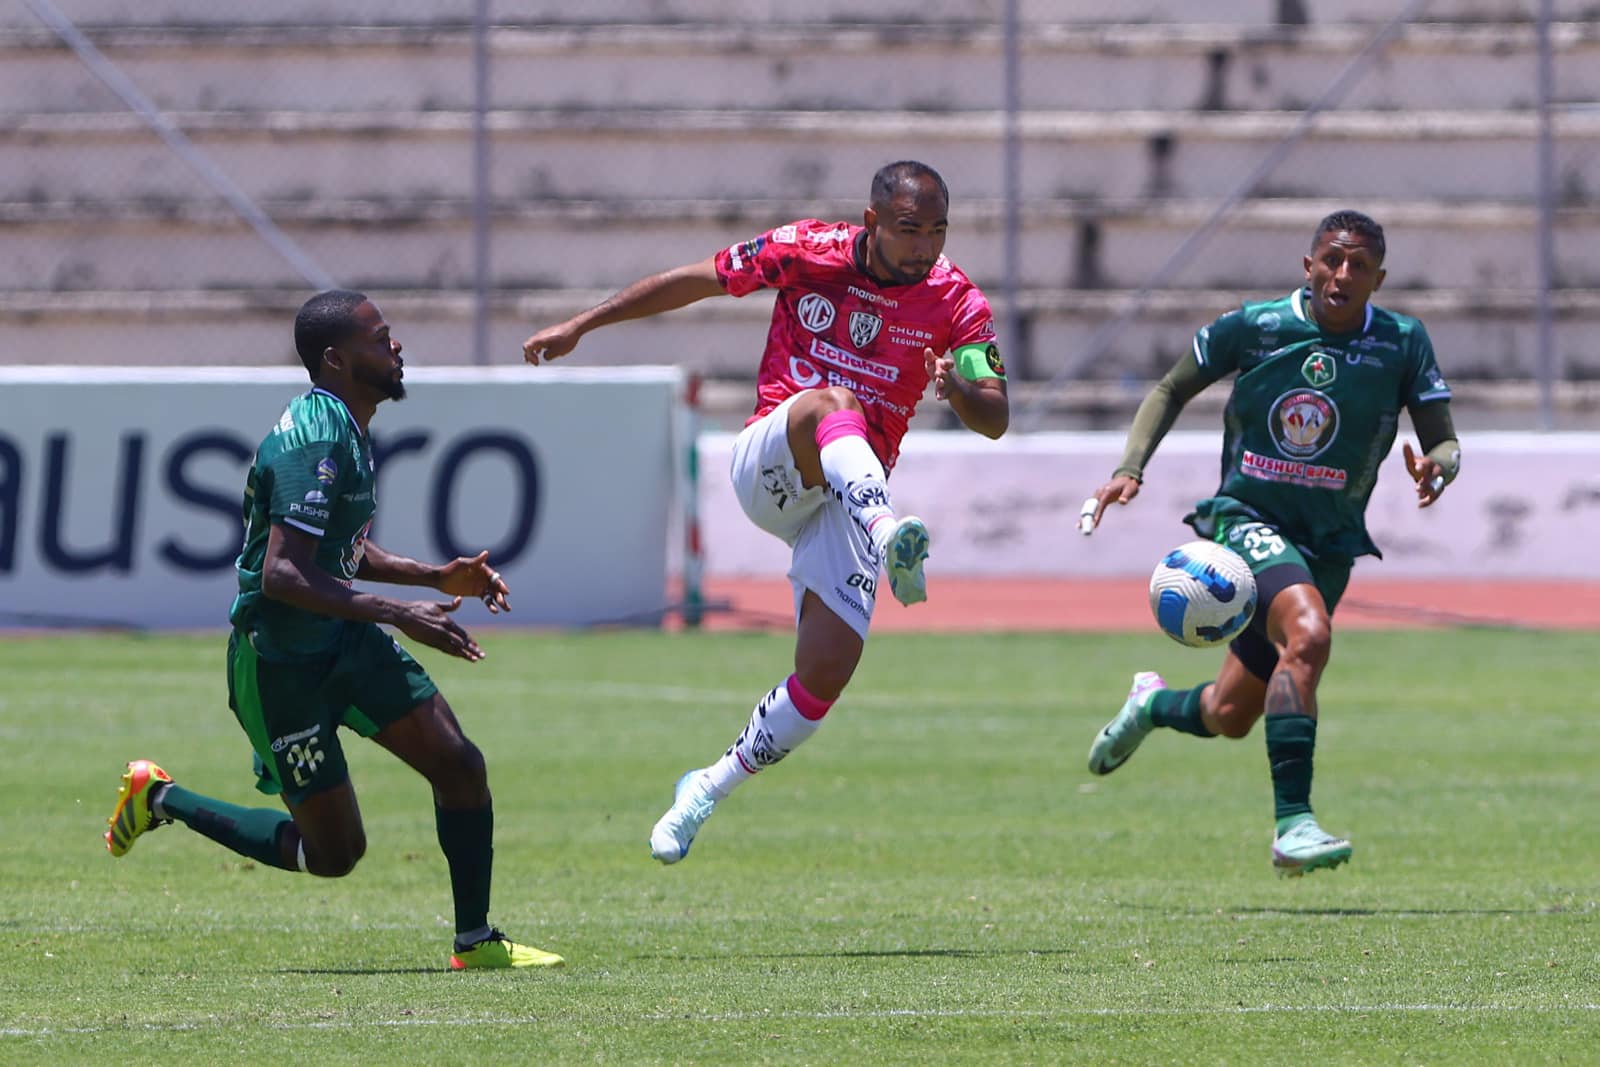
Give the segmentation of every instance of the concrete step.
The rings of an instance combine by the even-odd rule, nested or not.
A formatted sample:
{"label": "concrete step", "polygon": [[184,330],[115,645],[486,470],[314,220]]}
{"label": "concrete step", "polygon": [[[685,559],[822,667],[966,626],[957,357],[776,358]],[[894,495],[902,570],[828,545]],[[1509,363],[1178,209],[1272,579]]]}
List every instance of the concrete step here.
{"label": "concrete step", "polygon": [[[993,24],[959,32],[932,22],[901,27],[720,24],[495,28],[490,37],[492,103],[506,109],[650,108],[664,102],[686,109],[960,111],[1003,107],[1003,32]],[[163,110],[465,110],[473,106],[472,34],[453,27],[196,27],[180,29],[118,28],[94,33],[96,44]],[[1053,23],[1030,26],[1023,42],[1020,104],[1025,109],[1122,110],[1297,110],[1311,103],[1373,36],[1371,26],[1127,25],[1092,27]],[[1342,106],[1355,109],[1527,109],[1535,104],[1537,54],[1533,27],[1419,24],[1409,27],[1346,96]],[[9,113],[120,111],[125,107],[48,29],[0,31],[0,108]],[[1555,99],[1574,102],[1600,100],[1600,26],[1590,21],[1554,25]],[[926,76],[939,69],[960,69],[961,78]]]}
{"label": "concrete step", "polygon": [[[298,285],[300,277],[224,204],[196,200],[167,209],[139,203],[0,203],[7,255],[0,259],[0,290],[274,288]],[[1357,205],[1385,224],[1390,246],[1388,285],[1396,289],[1534,288],[1538,283],[1535,207],[1517,203],[1347,202],[1319,199],[1248,201],[1164,283],[1167,288],[1273,288],[1297,269],[1316,221],[1335,208]],[[496,289],[618,289],[644,273],[696,259],[790,219],[809,216],[859,221],[866,196],[846,202],[743,201],[510,202],[493,206],[491,282]],[[463,200],[414,202],[264,203],[263,210],[329,274],[359,287],[379,289],[470,289],[475,279],[471,205]],[[1017,282],[1038,289],[1133,289],[1147,284],[1215,206],[1201,201],[1030,201],[1022,207]],[[1006,277],[1003,203],[956,200],[947,254],[979,283],[994,291]],[[1600,205],[1559,210],[1555,230],[1557,281],[1561,286],[1600,288]]]}
{"label": "concrete step", "polygon": [[[862,196],[871,173],[887,159],[922,158],[943,171],[957,199],[1001,196],[1003,117],[999,113],[635,111],[495,111],[487,117],[493,136],[493,196],[504,199],[625,199],[639,196],[645,178],[652,196],[667,199],[848,199]],[[208,156],[255,199],[465,199],[472,188],[471,114],[453,111],[430,113],[196,112],[170,116]],[[1258,196],[1318,196],[1335,189],[1349,199],[1527,200],[1532,194],[1537,120],[1529,113],[1424,112],[1343,112],[1317,117],[1308,136],[1262,183]],[[1225,195],[1303,120],[1290,112],[1178,114],[1139,112],[1039,112],[1023,115],[1021,195],[1030,199],[1166,197],[1207,199]],[[0,201],[140,199],[161,205],[208,194],[186,165],[131,114],[0,115],[0,135],[12,146],[0,156]],[[1600,189],[1600,113],[1599,109],[1570,109],[1555,117],[1557,183],[1574,200]]]}
{"label": "concrete step", "polygon": [[[270,4],[230,0],[77,0],[60,6],[81,25],[430,25],[471,23],[475,0],[275,0]],[[1313,22],[1375,22],[1394,17],[1396,0],[1342,0],[1336,5],[1297,0],[1119,0],[1113,7],[1100,0],[1020,0],[1018,17],[1026,23],[1057,22],[1096,24],[1109,22],[1274,23],[1284,19]],[[569,24],[793,22],[798,8],[787,0],[525,0],[494,6],[490,16],[504,22]],[[1005,0],[879,0],[868,6],[853,0],[812,0],[802,10],[806,21],[826,25],[879,24],[883,25],[926,24],[971,25],[997,22],[1004,16]],[[1433,0],[1420,15],[1427,21],[1523,22],[1537,16],[1540,0]],[[30,26],[37,23],[25,4],[0,5],[0,26]],[[1553,0],[1557,18],[1574,19],[1593,15],[1591,0]]]}
{"label": "concrete step", "polygon": [[[63,363],[294,365],[290,323],[306,290],[175,292],[0,293],[0,365]],[[1131,308],[1134,295],[1125,291],[1028,291],[1018,301],[1026,342],[1003,335],[1009,369],[1018,380],[1050,381],[1063,372],[1067,381],[1145,381],[1161,376],[1187,349],[1195,328],[1242,301],[1284,292],[1297,280],[1287,271],[1281,287],[1248,293],[1230,290],[1168,291],[1151,295],[1118,327],[1109,350],[1091,365],[1081,365],[1093,337]],[[573,358],[592,366],[679,363],[713,377],[752,382],[770,312],[771,296],[758,295],[739,300],[713,300],[648,320],[614,326],[589,335]],[[1524,290],[1385,291],[1383,305],[1423,317],[1448,377],[1466,381],[1528,380],[1536,376],[1535,297]],[[472,363],[474,298],[462,293],[372,292],[412,361],[443,365]],[[489,363],[520,361],[520,343],[534,330],[601,301],[608,291],[496,294],[491,301]],[[1573,381],[1600,381],[1600,292],[1565,289],[1554,294],[1556,377]]]}

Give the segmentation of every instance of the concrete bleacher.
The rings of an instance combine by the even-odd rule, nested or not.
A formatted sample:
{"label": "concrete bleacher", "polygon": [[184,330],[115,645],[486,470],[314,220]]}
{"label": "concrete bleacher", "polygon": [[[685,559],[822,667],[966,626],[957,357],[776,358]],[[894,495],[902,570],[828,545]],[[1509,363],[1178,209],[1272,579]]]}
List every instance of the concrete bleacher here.
{"label": "concrete bleacher", "polygon": [[[1349,0],[1332,24],[1309,2],[1118,3],[1023,2],[1022,239],[1016,269],[1023,337],[1008,341],[1014,373],[1042,382],[1070,365],[1074,376],[1109,382],[1148,379],[1179,356],[1194,328],[1230,304],[1292,287],[1314,219],[1339,205],[1368,209],[1390,229],[1390,275],[1382,303],[1424,315],[1446,367],[1459,382],[1520,380],[1535,372],[1535,0],[1435,0],[1185,268],[1156,293],[1092,366],[1074,356],[1296,122],[1397,5]],[[953,190],[950,256],[1000,300],[1004,227],[1002,3],[906,0],[861,5],[818,0],[798,25],[791,5],[759,0],[591,0],[585,4],[497,4],[492,35],[493,356],[509,362],[530,329],[591,303],[643,273],[690,260],[794,216],[858,219],[871,170],[890,158],[919,157],[941,168]],[[473,144],[471,4],[198,0],[60,0],[60,6],[198,146],[339,282],[373,291],[417,360],[471,361]],[[288,318],[306,285],[25,9],[13,4],[0,16],[0,220],[8,236],[0,267],[0,362],[286,362]],[[1558,365],[1571,379],[1600,379],[1600,256],[1600,3],[1557,0],[1555,159],[1561,198],[1556,236]],[[687,361],[736,383],[752,373],[767,304],[763,298],[713,303],[592,336],[582,350],[589,363]]]}

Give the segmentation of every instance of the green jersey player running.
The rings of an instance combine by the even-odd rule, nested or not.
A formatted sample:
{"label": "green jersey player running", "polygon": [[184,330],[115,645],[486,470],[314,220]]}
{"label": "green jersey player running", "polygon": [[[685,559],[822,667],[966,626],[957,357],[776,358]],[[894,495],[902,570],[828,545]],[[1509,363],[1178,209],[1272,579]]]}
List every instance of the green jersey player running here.
{"label": "green jersey player running", "polygon": [[[280,796],[288,812],[229,804],[189,791],[149,759],[129,762],[105,839],[112,856],[124,856],[143,832],[175,821],[263,865],[330,878],[349,874],[367,849],[364,828],[337,731],[343,726],[377,742],[422,775],[432,787],[438,840],[447,861],[454,903],[456,935],[452,969],[552,966],[563,962],[560,956],[512,942],[488,923],[494,817],[483,755],[464,734],[451,708],[422,667],[377,625],[388,623],[418,642],[474,663],[485,653],[452,616],[465,596],[481,598],[492,613],[509,610],[508,589],[483,552],[436,567],[390,553],[366,538],[375,514],[375,470],[368,424],[381,401],[405,397],[401,348],[376,306],[362,294],[334,289],[308,299],[295,318],[295,344],[314,387],[291,401],[257,450],[244,493],[245,543],[237,562],[238,594],[232,606],[227,662],[228,703],[254,749],[258,790]],[[351,589],[354,579],[434,588],[450,600],[397,600]]]}
{"label": "green jersey player running", "polygon": [[1220,487],[1185,519],[1203,537],[1218,540],[1244,557],[1258,581],[1259,605],[1250,626],[1231,645],[1214,683],[1172,690],[1153,671],[1137,674],[1124,706],[1095,739],[1089,754],[1090,772],[1104,776],[1122,765],[1152,730],[1162,726],[1200,737],[1243,738],[1263,715],[1276,813],[1273,864],[1283,875],[1339,866],[1353,854],[1351,842],[1320,829],[1309,804],[1318,713],[1317,689],[1331,647],[1331,615],[1345,589],[1355,557],[1379,554],[1363,521],[1380,462],[1392,448],[1402,407],[1408,412],[1425,455],[1404,446],[1404,458],[1422,508],[1431,505],[1459,470],[1459,449],[1449,411],[1450,394],[1421,321],[1369,304],[1384,278],[1384,231],[1373,219],[1354,211],[1340,211],[1321,220],[1304,263],[1305,287],[1279,300],[1246,304],[1198,331],[1190,351],[1146,397],[1135,416],[1121,464],[1085,507],[1096,527],[1111,503],[1126,505],[1137,496],[1146,463],[1186,402],[1214,381],[1237,375],[1226,409]]}

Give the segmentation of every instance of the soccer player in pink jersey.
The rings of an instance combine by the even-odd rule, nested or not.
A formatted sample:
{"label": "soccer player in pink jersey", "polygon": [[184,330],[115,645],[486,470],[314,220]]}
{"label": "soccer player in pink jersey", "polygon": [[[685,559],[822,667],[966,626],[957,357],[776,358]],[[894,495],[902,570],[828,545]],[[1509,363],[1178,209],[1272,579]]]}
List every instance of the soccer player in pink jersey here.
{"label": "soccer player in pink jersey", "polygon": [[883,166],[874,176],[862,226],[806,219],[783,225],[702,260],[643,278],[587,311],[533,334],[522,347],[529,364],[565,356],[593,328],[676,309],[706,298],[776,288],[777,298],[758,375],[756,409],[735,443],[731,479],[744,511],[757,526],[790,544],[797,631],[794,672],[761,698],[736,742],[716,761],[679,778],[673,803],[650,833],[651,855],[667,865],[681,860],[716,803],[760,770],[781,760],[815,732],[857,668],[874,608],[881,568],[886,569],[893,595],[906,606],[924,600],[928,532],[919,518],[896,516],[886,483],[910,420],[931,379],[936,400],[948,403],[964,425],[992,439],[1002,436],[1009,422],[1008,398],[989,305],[980,290],[942,255],[948,224],[948,190],[940,175],[923,163],[903,161]]}

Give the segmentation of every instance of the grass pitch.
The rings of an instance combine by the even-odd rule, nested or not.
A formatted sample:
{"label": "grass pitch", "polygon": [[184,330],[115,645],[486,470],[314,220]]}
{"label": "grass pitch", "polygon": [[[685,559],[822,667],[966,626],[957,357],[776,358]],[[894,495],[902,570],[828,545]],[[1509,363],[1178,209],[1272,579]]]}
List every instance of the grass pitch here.
{"label": "grass pitch", "polygon": [[0,716],[9,800],[0,811],[0,887],[4,893],[0,1060],[8,1064],[502,1061],[520,1063],[1564,1063],[1593,1062],[1599,1048],[1600,730],[1595,730],[1595,635],[1433,631],[1340,634],[1323,690],[1315,799],[1323,824],[1357,842],[1350,866],[1288,882],[1270,871],[1271,796],[1260,731],[1240,743],[1159,733],[1115,776],[1093,780],[1083,766],[1089,739],[1121,701],[1133,670],[1155,667],[1179,684],[1209,677],[1216,659],[1152,636],[876,636],[853,687],[811,744],[724,803],[682,865],[663,869],[649,859],[646,838],[679,772],[717,755],[792,661],[788,635],[486,633],[487,662],[473,666],[422,654],[488,761],[497,805],[495,920],[514,936],[568,957],[559,973],[449,974],[449,897],[426,785],[372,744],[348,742],[371,847],[353,876],[330,882],[257,867],[179,827],[160,830],[114,861],[100,839],[124,760],[148,755],[193,789],[253,803],[247,743],[224,706],[223,636],[18,638],[0,642]]}

